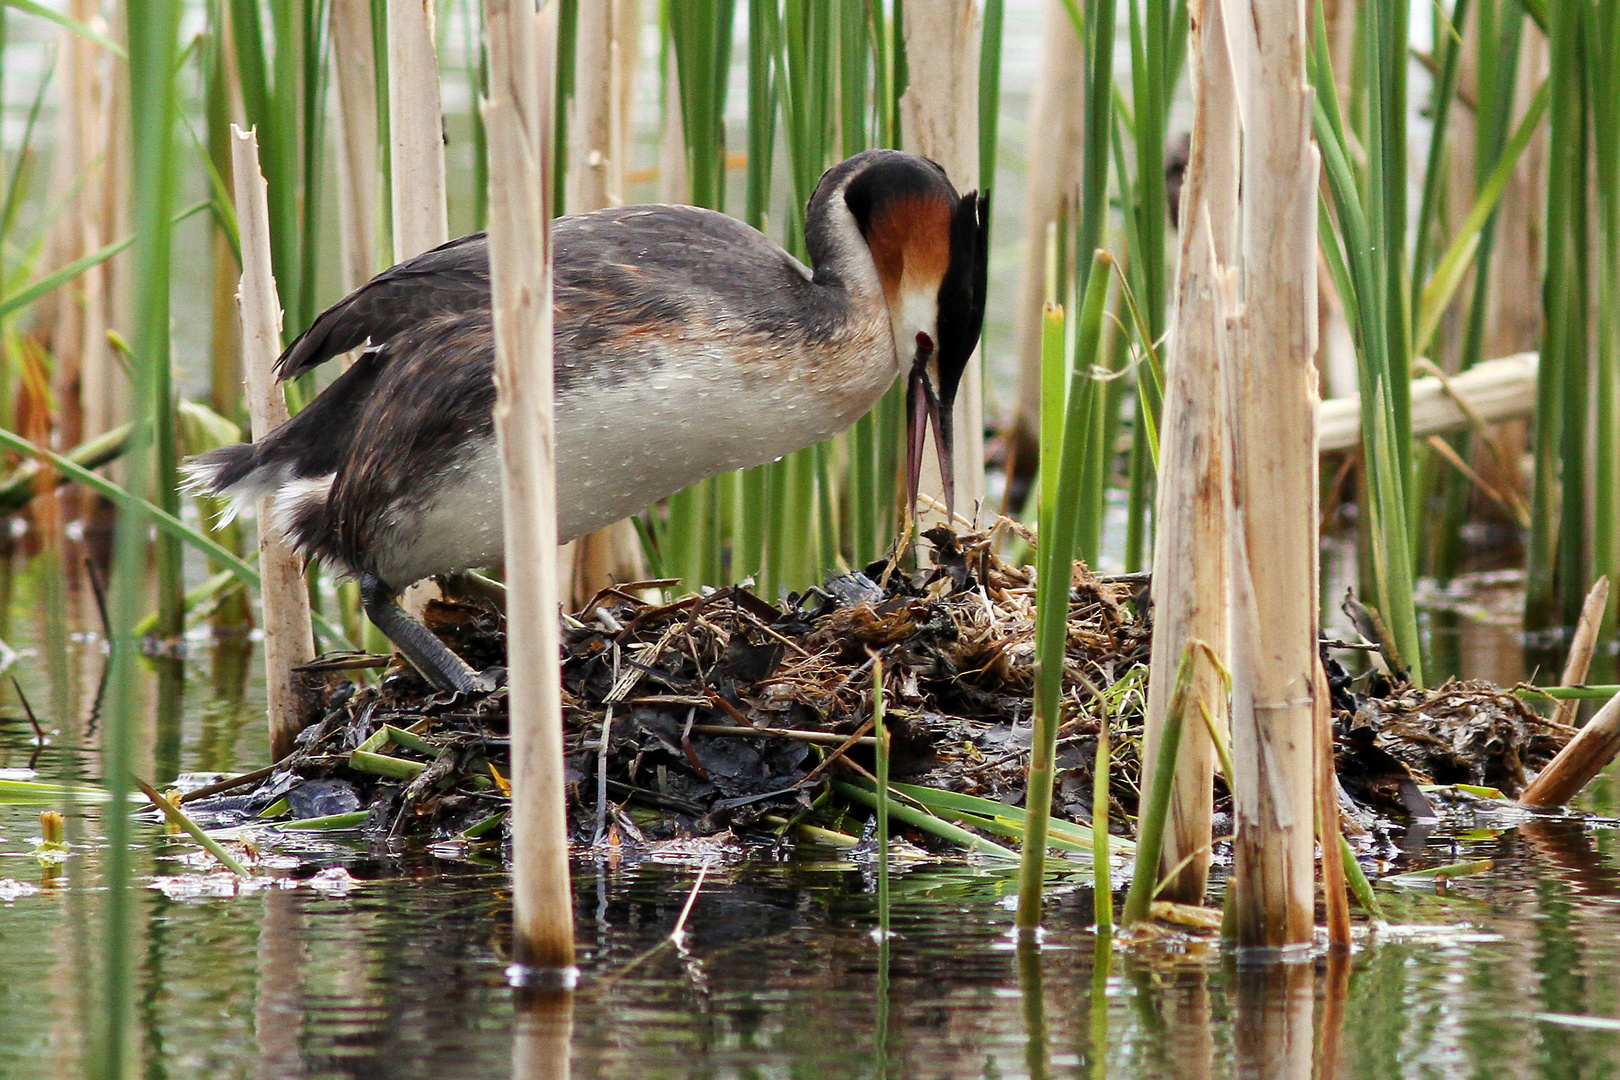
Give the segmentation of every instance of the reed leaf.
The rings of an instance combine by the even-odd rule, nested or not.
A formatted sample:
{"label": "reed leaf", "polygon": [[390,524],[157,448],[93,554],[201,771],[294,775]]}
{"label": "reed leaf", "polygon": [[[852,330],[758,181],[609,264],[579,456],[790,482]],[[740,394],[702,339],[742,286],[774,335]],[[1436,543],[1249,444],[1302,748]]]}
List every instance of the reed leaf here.
{"label": "reed leaf", "polygon": [[128,53],[123,47],[94,28],[33,0],[2,0],[5,6],[45,19],[97,45],[123,60],[128,60]]}

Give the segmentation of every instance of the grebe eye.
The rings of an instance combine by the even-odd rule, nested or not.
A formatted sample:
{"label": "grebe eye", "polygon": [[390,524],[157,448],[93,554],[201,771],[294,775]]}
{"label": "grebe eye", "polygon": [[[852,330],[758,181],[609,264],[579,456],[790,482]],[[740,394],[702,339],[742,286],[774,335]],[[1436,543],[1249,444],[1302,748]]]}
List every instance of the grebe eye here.
{"label": "grebe eye", "polygon": [[929,355],[933,353],[934,349],[934,343],[930,336],[925,332],[919,331],[916,336],[916,340],[917,352],[921,355]]}

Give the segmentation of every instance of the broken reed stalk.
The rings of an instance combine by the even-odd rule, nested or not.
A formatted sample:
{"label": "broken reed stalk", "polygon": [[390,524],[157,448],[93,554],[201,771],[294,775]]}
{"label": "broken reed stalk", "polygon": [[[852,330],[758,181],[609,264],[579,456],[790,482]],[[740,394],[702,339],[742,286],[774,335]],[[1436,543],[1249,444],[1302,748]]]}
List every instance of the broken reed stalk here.
{"label": "broken reed stalk", "polygon": [[1313,706],[1318,625],[1318,497],[1316,435],[1316,230],[1318,159],[1311,141],[1311,92],[1305,78],[1306,25],[1300,0],[1251,0],[1251,16],[1227,26],[1243,110],[1241,254],[1245,286],[1236,353],[1227,378],[1232,466],[1230,619],[1234,819],[1234,924],[1239,945],[1264,948],[1308,944],[1313,936]]}
{"label": "broken reed stalk", "polygon": [[1351,944],[1351,928],[1344,866],[1338,850],[1342,835],[1337,789],[1330,690],[1323,665],[1318,661],[1315,670],[1315,719],[1316,807],[1317,837],[1322,869],[1322,887],[1330,947],[1336,951],[1347,951]]}
{"label": "broken reed stalk", "polygon": [[[981,22],[975,0],[912,0],[906,7],[902,28],[908,55],[928,57],[928,62],[910,67],[910,82],[900,101],[903,149],[938,162],[959,192],[976,189],[989,180],[980,177],[979,88]],[[985,495],[982,350],[976,348],[963,374],[955,410],[954,468],[957,512],[978,521]],[[924,453],[921,490],[939,497],[943,491],[936,454]],[[943,515],[931,512],[920,515],[919,531],[946,521]]]}
{"label": "broken reed stalk", "polygon": [[136,778],[135,783],[150,802],[164,814],[166,819],[189,835],[224,866],[239,877],[250,877],[250,872],[216,841],[210,837],[170,800],[159,793],[143,780]]}
{"label": "broken reed stalk", "polygon": [[[1085,461],[1089,410],[1093,384],[1090,358],[1096,356],[1110,276],[1106,251],[1095,251],[1080,314],[1075,366],[1069,373],[1066,401],[1060,410],[1055,400],[1063,384],[1057,378],[1043,377],[1042,479],[1037,578],[1035,715],[1026,799],[1026,824],[1023,844],[1016,923],[1021,933],[1032,933],[1040,924],[1048,830],[1054,780],[1057,729],[1060,724],[1074,553],[1078,528],[1079,477]],[[1043,351],[1049,358],[1061,357],[1064,326],[1061,309],[1049,305]],[[1061,426],[1047,423],[1061,417]]]}
{"label": "broken reed stalk", "polygon": [[[232,124],[232,164],[242,260],[242,274],[237,297],[242,331],[242,363],[253,438],[261,438],[288,420],[288,407],[274,370],[281,339],[280,303],[272,270],[267,184],[260,170],[256,130],[244,131]],[[291,753],[300,727],[300,710],[295,693],[293,669],[314,659],[315,652],[309,599],[301,559],[271,526],[270,499],[266,497],[257,504],[270,754],[277,761]]]}
{"label": "broken reed stalk", "polygon": [[[1443,379],[1431,376],[1411,380],[1411,423],[1414,437],[1464,430],[1479,424],[1491,424],[1532,415],[1535,405],[1538,354],[1530,352],[1484,361],[1462,373]],[[1320,451],[1353,451],[1362,445],[1362,407],[1359,393],[1323,400],[1318,413]]]}
{"label": "broken reed stalk", "polygon": [[483,107],[490,164],[489,230],[496,353],[496,428],[502,462],[507,587],[509,695],[512,724],[512,803],[515,981],[528,985],[526,970],[549,970],[567,987],[574,979],[574,953],[563,764],[553,390],[551,172],[557,3],[551,2],[536,16],[527,0],[485,0],[490,83]]}
{"label": "broken reed stalk", "polygon": [[[1161,718],[1157,756],[1150,776],[1138,825],[1136,864],[1120,920],[1127,927],[1148,918],[1161,872],[1174,872],[1174,864],[1162,871],[1166,828],[1173,794],[1178,790],[1178,758],[1187,725],[1185,719],[1192,697],[1194,680],[1198,666],[1196,658],[1198,649],[1208,649],[1202,642],[1192,640],[1185,644],[1180,655],[1165,715]],[[1207,839],[1202,846],[1207,853]]]}
{"label": "broken reed stalk", "polygon": [[[1174,344],[1167,354],[1155,515],[1156,529],[1153,562],[1159,580],[1174,586],[1155,591],[1152,655],[1144,729],[1143,776],[1154,776],[1172,698],[1173,676],[1190,641],[1226,644],[1227,634],[1227,551],[1225,505],[1228,478],[1222,386],[1230,348],[1220,278],[1236,253],[1239,152],[1238,113],[1231,106],[1235,90],[1219,3],[1211,3],[1193,30],[1192,81],[1195,114],[1182,198],[1182,238],[1176,287],[1178,298]],[[1156,874],[1174,873],[1164,895],[1177,902],[1202,903],[1210,859],[1214,748],[1203,724],[1184,725],[1165,839]],[[1203,665],[1196,676],[1198,697],[1213,713],[1218,729],[1226,730],[1226,697],[1215,665]]]}
{"label": "broken reed stalk", "polygon": [[[1608,576],[1599,576],[1586,596],[1580,617],[1573,633],[1569,653],[1561,680],[1563,686],[1577,686],[1585,682],[1595,648],[1600,627],[1607,607],[1610,588]],[[1579,700],[1566,698],[1558,703],[1552,715],[1553,721],[1569,726],[1574,725],[1579,707]]]}
{"label": "broken reed stalk", "polygon": [[1532,809],[1547,810],[1562,806],[1576,796],[1620,751],[1620,694],[1611,698],[1583,725],[1575,736],[1520,794],[1517,802]]}

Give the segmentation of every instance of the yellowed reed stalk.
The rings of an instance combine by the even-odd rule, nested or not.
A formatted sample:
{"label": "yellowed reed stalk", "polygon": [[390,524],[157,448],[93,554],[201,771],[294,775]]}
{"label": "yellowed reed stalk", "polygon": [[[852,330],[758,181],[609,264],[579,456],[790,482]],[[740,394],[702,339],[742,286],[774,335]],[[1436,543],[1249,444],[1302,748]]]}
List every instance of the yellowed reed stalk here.
{"label": "yellowed reed stalk", "polygon": [[[1486,355],[1502,355],[1538,348],[1542,331],[1542,297],[1548,128],[1542,124],[1524,150],[1499,203],[1488,292]],[[1511,125],[1519,125],[1533,97],[1548,73],[1549,48],[1546,36],[1530,21],[1523,27]]]}
{"label": "yellowed reed stalk", "polygon": [[348,292],[368,280],[377,271],[378,155],[374,49],[369,0],[332,0],[329,19],[333,63],[331,69],[337,101],[336,120],[339,229],[343,289]]}
{"label": "yellowed reed stalk", "polygon": [[[232,126],[232,161],[243,270],[238,296],[242,328],[242,357],[253,438],[261,438],[289,419],[286,400],[273,371],[280,350],[281,314],[272,270],[267,186],[260,170],[256,133]],[[307,589],[301,560],[270,527],[269,499],[260,499],[257,509],[271,759],[277,761],[292,751],[299,728],[292,669],[313,659],[314,645]]]}
{"label": "yellowed reed stalk", "polygon": [[[1181,653],[1191,640],[1209,642],[1224,657],[1227,634],[1227,566],[1225,506],[1228,481],[1222,387],[1231,348],[1220,281],[1237,248],[1239,134],[1234,85],[1217,0],[1206,0],[1189,51],[1195,110],[1188,165],[1182,192],[1182,233],[1177,285],[1176,322],[1167,356],[1156,505],[1154,632],[1145,729],[1143,776],[1153,776]],[[1191,719],[1183,727],[1160,864],[1161,876],[1175,871],[1162,896],[1185,903],[1203,902],[1210,856],[1212,783],[1216,753],[1206,726]],[[1199,664],[1192,699],[1210,709],[1219,730],[1226,730],[1226,690],[1212,664]]]}
{"label": "yellowed reed stalk", "polygon": [[[113,109],[119,61],[95,43],[63,30],[57,80],[62,96],[58,117],[55,190],[67,194],[53,239],[52,263],[60,266],[92,253],[109,242],[108,200],[111,187],[107,166],[113,146]],[[127,381],[117,370],[105,336],[109,321],[109,267],[105,264],[90,269],[60,290],[52,335],[54,359],[52,386],[58,409],[57,446],[68,447],[111,429],[120,420]],[[96,0],[71,0],[66,14],[107,33],[108,29]]]}
{"label": "yellowed reed stalk", "polygon": [[[1031,155],[1025,182],[1024,235],[1031,238],[1044,237],[1059,215],[1062,203],[1078,187],[1084,128],[1084,44],[1074,28],[1065,0],[1047,0],[1042,25],[1042,54],[1032,103],[1030,131],[1040,133],[1039,151]],[[1042,313],[1046,286],[1044,260],[1032,257],[1022,260],[1013,322],[1018,371],[1015,413],[1010,428],[1014,454],[1032,464],[1038,455],[1041,372]]]}
{"label": "yellowed reed stalk", "polygon": [[[1572,636],[1570,648],[1561,682],[1566,687],[1585,683],[1596,645],[1603,614],[1607,606],[1610,589],[1609,578],[1605,575],[1598,578],[1591,588],[1583,603],[1582,611]],[[1574,724],[1579,706],[1578,699],[1559,701],[1552,718],[1565,726]]]}
{"label": "yellowed reed stalk", "polygon": [[[620,97],[622,82],[620,67],[624,54],[634,51],[635,39],[625,40],[619,36],[625,28],[621,9],[628,0],[599,0],[579,7],[575,46],[575,90],[570,121],[566,208],[569,213],[580,213],[622,203],[624,135],[624,114]],[[614,582],[644,578],[640,544],[632,522],[626,519],[580,538],[563,549],[563,595],[571,610],[579,610],[598,591]]]}
{"label": "yellowed reed stalk", "polygon": [[1342,838],[1332,726],[1331,696],[1324,667],[1318,658],[1314,673],[1315,686],[1314,721],[1315,736],[1314,753],[1315,766],[1317,839],[1321,858],[1323,898],[1330,945],[1337,952],[1347,952],[1351,945],[1351,925],[1344,867],[1340,847]]}
{"label": "yellowed reed stalk", "polygon": [[1241,249],[1244,303],[1236,325],[1238,347],[1227,377],[1233,494],[1230,504],[1230,615],[1235,831],[1232,887],[1237,939],[1241,945],[1271,947],[1308,944],[1313,934],[1313,731],[1318,598],[1316,409],[1316,236],[1318,157],[1311,140],[1312,95],[1305,77],[1306,21],[1301,0],[1249,0],[1230,11],[1226,23],[1243,123]]}
{"label": "yellowed reed stalk", "polygon": [[1620,752],[1620,694],[1609,700],[1580,729],[1576,735],[1521,793],[1518,800],[1520,804],[1535,809],[1552,809],[1568,802]]}
{"label": "yellowed reed stalk", "polygon": [[[1469,370],[1444,380],[1432,375],[1411,380],[1411,421],[1414,438],[1466,429],[1480,421],[1490,424],[1530,415],[1534,408],[1538,353],[1526,352],[1479,363]],[[1323,452],[1358,450],[1361,446],[1360,397],[1354,394],[1322,401],[1318,411],[1319,449]]]}
{"label": "yellowed reed stalk", "polygon": [[690,184],[687,169],[684,132],[678,74],[678,59],[674,49],[670,48],[668,52],[663,92],[663,125],[659,143],[659,159],[657,197],[660,203],[683,204],[690,200]]}
{"label": "yellowed reed stalk", "polygon": [[[912,0],[905,6],[904,33],[908,57],[918,58],[909,67],[910,83],[900,102],[903,149],[935,160],[945,169],[952,183],[962,192],[979,187],[978,75],[981,21],[975,0]],[[978,522],[984,518],[982,506],[985,492],[982,373],[981,353],[976,349],[964,372],[955,408],[955,445],[954,462],[957,515]],[[920,490],[938,497],[944,491],[935,453],[925,452]],[[920,514],[923,529],[944,522],[944,515],[931,511]]]}
{"label": "yellowed reed stalk", "polygon": [[[393,262],[399,263],[449,240],[440,87],[435,40],[433,0],[388,0],[387,17]],[[441,594],[434,582],[419,582],[406,589],[401,605],[413,616],[420,616],[427,603]]]}
{"label": "yellowed reed stalk", "polygon": [[526,968],[572,971],[574,961],[563,764],[553,390],[552,228],[549,214],[557,4],[549,2],[537,18],[528,0],[485,0],[490,96],[483,106],[490,157],[490,246],[496,350],[496,430],[502,458],[507,586],[509,694],[512,727],[515,957]]}
{"label": "yellowed reed stalk", "polygon": [[621,199],[623,178],[634,139],[632,125],[640,60],[640,36],[642,24],[642,0],[614,0],[614,108],[616,112],[614,127],[618,141],[614,148],[621,175]]}
{"label": "yellowed reed stalk", "polygon": [[448,241],[445,168],[439,74],[435,42],[434,0],[389,0],[387,7],[388,60],[394,262],[399,262]]}
{"label": "yellowed reed stalk", "polygon": [[615,126],[615,57],[617,53],[615,0],[597,0],[580,6],[577,17],[575,41],[574,90],[568,132],[566,211],[572,214],[598,209],[619,201],[623,165],[618,159],[620,141]]}

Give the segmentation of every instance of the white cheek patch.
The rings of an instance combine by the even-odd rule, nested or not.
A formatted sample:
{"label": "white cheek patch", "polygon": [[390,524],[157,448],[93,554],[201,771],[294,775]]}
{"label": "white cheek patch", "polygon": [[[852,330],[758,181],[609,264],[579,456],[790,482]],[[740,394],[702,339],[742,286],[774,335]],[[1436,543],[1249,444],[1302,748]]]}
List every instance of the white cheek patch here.
{"label": "white cheek patch", "polygon": [[909,370],[909,364],[916,354],[918,333],[926,334],[937,350],[938,283],[932,288],[902,288],[899,297],[890,306],[891,321],[896,351],[902,366],[902,374]]}

